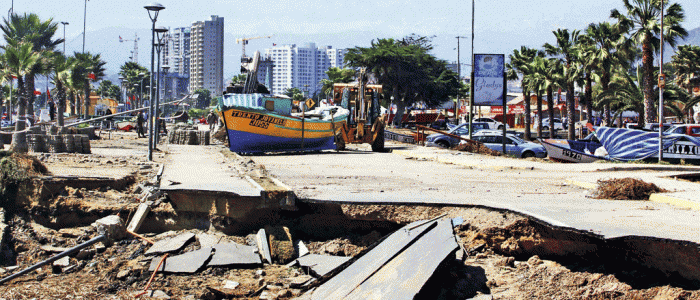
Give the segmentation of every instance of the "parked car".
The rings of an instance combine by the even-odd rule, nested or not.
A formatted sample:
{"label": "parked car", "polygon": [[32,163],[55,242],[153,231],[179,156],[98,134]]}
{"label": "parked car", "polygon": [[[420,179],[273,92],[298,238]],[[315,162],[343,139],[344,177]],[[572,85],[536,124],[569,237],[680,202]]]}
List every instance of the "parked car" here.
{"label": "parked car", "polygon": [[700,124],[679,124],[671,127],[664,132],[664,134],[684,134],[697,137],[700,137]]}
{"label": "parked car", "polygon": [[[542,145],[535,143],[526,141],[512,134],[506,134],[506,153],[512,155],[524,158],[532,157],[545,158],[547,155],[546,149]],[[490,149],[504,153],[503,152],[503,137],[502,132],[490,131],[481,131],[473,134],[472,139],[482,143]]]}
{"label": "parked car", "polygon": [[[660,127],[659,123],[648,123],[641,129],[647,131],[651,131],[658,132]],[[663,126],[663,131],[665,131],[672,127],[675,124],[668,123],[664,123]]]}
{"label": "parked car", "polygon": [[[460,139],[443,134],[439,133],[435,133],[427,136],[425,145],[431,147],[437,147],[450,148],[460,143]],[[458,136],[469,135],[468,123],[464,123],[454,127],[450,129],[447,133],[451,135]],[[486,123],[478,123],[474,122],[472,125],[473,132],[475,133],[481,130],[489,129],[489,125]]]}
{"label": "parked car", "polygon": [[[566,129],[565,123],[560,119],[556,118],[553,118],[554,122],[554,130],[562,130]],[[544,118],[542,121],[542,129],[545,131],[549,130],[549,118]],[[538,127],[538,122],[534,122],[533,127],[535,131]]]}
{"label": "parked car", "polygon": [[[504,125],[503,123],[495,120],[496,119],[485,117],[481,117],[483,118],[477,118],[473,120],[473,122],[486,123],[489,125],[489,129],[497,129],[502,130]],[[505,123],[506,129],[510,127],[506,124]]]}

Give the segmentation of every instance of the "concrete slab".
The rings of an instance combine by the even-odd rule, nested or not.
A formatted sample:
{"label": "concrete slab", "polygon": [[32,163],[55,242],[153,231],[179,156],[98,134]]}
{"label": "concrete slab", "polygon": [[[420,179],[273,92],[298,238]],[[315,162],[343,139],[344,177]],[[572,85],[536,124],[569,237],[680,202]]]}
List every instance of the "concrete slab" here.
{"label": "concrete slab", "polygon": [[256,242],[258,250],[260,254],[267,263],[272,263],[271,253],[268,238],[266,233],[264,229],[260,229],[256,235]]}
{"label": "concrete slab", "polygon": [[208,264],[208,266],[220,266],[243,265],[261,265],[262,263],[260,256],[257,252],[257,247],[253,246],[242,245],[234,243],[225,243],[223,244],[217,244],[213,246],[215,252],[211,260]]}
{"label": "concrete slab", "polygon": [[[194,273],[201,269],[211,257],[213,248],[209,247],[185,253],[180,255],[168,257],[165,260],[158,271],[160,272],[179,273]],[[154,271],[161,259],[161,257],[154,257],[149,267],[149,271]]]}
{"label": "concrete slab", "polygon": [[145,252],[145,255],[167,253],[177,251],[181,249],[190,241],[195,237],[195,233],[184,233],[172,238],[168,238],[163,240],[157,241]]}
{"label": "concrete slab", "polygon": [[316,277],[320,277],[324,276],[346,262],[352,258],[350,257],[336,256],[326,255],[312,254],[308,254],[297,259],[295,263],[300,266],[309,268]]}
{"label": "concrete slab", "polygon": [[227,160],[220,152],[222,147],[208,146],[168,145],[167,147],[166,162],[161,181],[161,190],[167,191],[174,190],[192,190],[234,193],[243,197],[260,197],[262,190],[258,187],[252,185],[235,171],[228,168],[229,165]]}
{"label": "concrete slab", "polygon": [[293,189],[300,201],[311,202],[359,203],[374,204],[440,204],[488,207],[522,214],[551,225],[595,233],[604,238],[616,238],[628,236],[647,237],[700,243],[699,211],[652,201],[618,201],[590,199],[588,190],[569,183],[575,181],[595,183],[599,179],[618,177],[631,177],[653,182],[676,193],[700,194],[699,183],[667,179],[669,175],[687,172],[697,172],[698,167],[609,163],[569,164],[467,154],[451,150],[423,147],[387,142],[387,148],[392,149],[393,153],[374,153],[360,146],[350,145],[353,150],[340,152],[325,152],[315,155],[270,155],[252,157],[254,161],[265,166],[266,170]]}
{"label": "concrete slab", "polygon": [[128,230],[132,232],[137,232],[140,227],[145,219],[147,215],[150,210],[150,205],[147,203],[141,203],[138,207],[127,227],[127,231]]}
{"label": "concrete slab", "polygon": [[211,247],[217,244],[219,244],[223,237],[223,236],[213,234],[203,233],[197,233],[196,236],[197,240],[199,243],[201,247]]}

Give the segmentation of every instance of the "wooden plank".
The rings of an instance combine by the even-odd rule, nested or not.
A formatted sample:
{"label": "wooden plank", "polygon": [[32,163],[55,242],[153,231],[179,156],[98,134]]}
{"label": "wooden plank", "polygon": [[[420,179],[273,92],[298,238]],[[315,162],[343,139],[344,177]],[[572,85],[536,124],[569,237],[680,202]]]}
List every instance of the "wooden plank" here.
{"label": "wooden plank", "polygon": [[443,220],[438,222],[437,227],[431,230],[399,255],[393,259],[343,299],[414,299],[425,283],[433,274],[440,263],[459,248],[453,232],[451,220]]}
{"label": "wooden plank", "polygon": [[[345,269],[322,285],[311,295],[311,299],[342,299],[351,292],[380,268],[401,252],[424,233],[435,226],[437,222],[430,222],[417,227],[414,227],[426,221],[418,221],[410,224],[401,229],[397,230],[378,245],[351,264]],[[411,231],[407,228],[413,228]]]}

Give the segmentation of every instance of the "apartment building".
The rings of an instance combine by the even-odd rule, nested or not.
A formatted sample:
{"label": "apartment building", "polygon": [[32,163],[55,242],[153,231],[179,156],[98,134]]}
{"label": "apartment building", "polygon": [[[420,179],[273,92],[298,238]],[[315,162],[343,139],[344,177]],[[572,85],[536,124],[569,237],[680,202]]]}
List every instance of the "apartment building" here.
{"label": "apartment building", "polygon": [[210,20],[193,22],[190,32],[190,75],[189,90],[192,91],[199,89],[208,89],[213,97],[222,95],[223,89],[223,62],[224,28],[224,18],[213,15]]}
{"label": "apartment building", "polygon": [[305,92],[310,96],[321,91],[321,80],[328,78],[325,72],[331,67],[342,67],[346,49],[334,49],[330,46],[316,47],[315,43],[309,43],[300,48],[296,44],[275,46],[271,48],[265,49],[264,59],[272,61],[272,86],[269,90],[274,94],[282,94],[286,90],[290,88],[297,88]]}

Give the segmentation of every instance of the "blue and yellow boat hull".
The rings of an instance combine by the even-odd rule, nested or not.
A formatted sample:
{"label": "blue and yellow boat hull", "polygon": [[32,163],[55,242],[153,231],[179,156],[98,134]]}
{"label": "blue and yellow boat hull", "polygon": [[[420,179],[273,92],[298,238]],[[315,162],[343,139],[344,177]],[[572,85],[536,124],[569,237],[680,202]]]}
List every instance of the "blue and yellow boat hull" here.
{"label": "blue and yellow boat hull", "polygon": [[331,149],[335,149],[334,136],[346,121],[344,116],[337,116],[333,121],[305,119],[303,123],[301,118],[287,116],[256,110],[240,108],[229,108],[222,111],[220,115],[226,127],[231,152],[246,153],[281,152],[308,151],[315,151]]}

